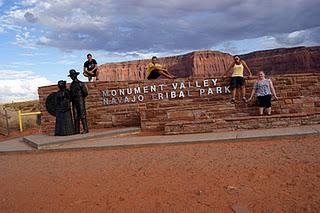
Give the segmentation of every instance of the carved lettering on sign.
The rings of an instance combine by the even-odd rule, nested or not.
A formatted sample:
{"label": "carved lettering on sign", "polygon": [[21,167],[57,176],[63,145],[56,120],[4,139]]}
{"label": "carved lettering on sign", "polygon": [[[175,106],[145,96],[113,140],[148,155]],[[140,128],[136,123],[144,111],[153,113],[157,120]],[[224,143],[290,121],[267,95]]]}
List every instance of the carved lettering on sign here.
{"label": "carved lettering on sign", "polygon": [[148,97],[152,100],[177,99],[182,99],[187,97],[191,97],[192,95],[190,90],[197,90],[199,96],[204,96],[217,95],[225,93],[230,93],[230,87],[222,85],[218,86],[218,79],[205,79],[203,80],[197,80],[193,82],[187,81],[175,82],[169,85],[162,84],[156,85],[157,84],[147,86],[130,88],[108,89],[101,91],[102,96],[103,100],[103,105],[114,105],[131,103],[142,102]]}

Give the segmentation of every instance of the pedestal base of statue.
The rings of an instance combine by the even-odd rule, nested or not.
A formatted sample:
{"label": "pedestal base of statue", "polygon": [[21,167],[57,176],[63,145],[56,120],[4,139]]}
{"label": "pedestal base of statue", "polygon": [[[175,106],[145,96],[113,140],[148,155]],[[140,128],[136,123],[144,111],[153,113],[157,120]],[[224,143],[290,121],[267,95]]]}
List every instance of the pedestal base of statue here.
{"label": "pedestal base of statue", "polygon": [[109,130],[97,132],[91,132],[87,134],[78,134],[67,136],[50,136],[42,134],[40,135],[35,135],[27,136],[23,137],[23,141],[27,143],[31,146],[37,149],[45,149],[49,147],[51,148],[56,147],[54,146],[59,147],[59,146],[67,143],[71,143],[74,141],[79,141],[84,140],[93,139],[101,137],[111,137],[116,135],[125,134],[135,133],[140,132],[140,128],[138,127],[128,127],[130,128],[125,128],[113,130]]}

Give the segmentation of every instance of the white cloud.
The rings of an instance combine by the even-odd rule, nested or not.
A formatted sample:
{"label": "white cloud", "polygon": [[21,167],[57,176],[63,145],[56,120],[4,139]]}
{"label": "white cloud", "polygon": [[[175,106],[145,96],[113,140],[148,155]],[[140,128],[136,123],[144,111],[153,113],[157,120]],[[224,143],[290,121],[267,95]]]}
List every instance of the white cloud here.
{"label": "white cloud", "polygon": [[58,60],[57,63],[57,64],[72,65],[79,63],[76,61],[74,61],[66,59],[60,59],[62,60]]}
{"label": "white cloud", "polygon": [[25,6],[30,6],[35,4],[39,1],[37,0],[24,0],[20,3]]}
{"label": "white cloud", "polygon": [[[164,0],[160,1],[142,0],[107,0],[93,1],[85,0],[81,1],[75,0],[54,1],[50,0],[23,0],[17,7],[13,8],[0,17],[0,22],[4,30],[10,29],[19,31],[16,44],[23,47],[34,48],[38,45],[55,47],[66,51],[71,50],[100,50],[117,53],[144,52],[168,52],[178,50],[185,50],[204,49],[224,43],[227,44],[226,49],[235,49],[228,45],[228,41],[237,41],[260,38],[265,36],[274,37],[278,43],[302,45],[305,39],[319,43],[317,32],[311,30],[319,26],[320,13],[318,11],[320,4],[319,0],[293,0],[289,2],[274,0],[204,0],[200,2],[192,0]],[[38,28],[38,32],[30,30],[34,27]]]}
{"label": "white cloud", "polygon": [[296,31],[289,33],[275,35],[277,42],[290,46],[305,44],[314,40],[315,39],[311,37],[313,31],[320,31],[320,28],[314,28],[311,30],[304,30]]}
{"label": "white cloud", "polygon": [[31,36],[30,32],[26,31],[28,32],[24,31],[26,32],[18,33],[16,35],[16,39],[15,44],[23,48],[32,49],[36,49],[37,47],[37,41],[35,37],[36,36]]}
{"label": "white cloud", "polygon": [[239,54],[239,52],[243,52],[243,49],[242,51],[240,50],[239,49],[236,44],[235,42],[231,41],[226,41],[228,42],[224,42],[220,45],[223,45],[219,48],[217,49],[220,51],[227,52],[231,54]]}
{"label": "white cloud", "polygon": [[18,68],[18,65],[8,64],[3,64],[1,68],[4,69],[10,69],[10,70]]}
{"label": "white cloud", "polygon": [[261,48],[264,49],[268,49],[285,47],[304,46],[308,46],[319,45],[320,39],[320,27],[315,27],[317,28],[312,28],[308,30],[304,30],[296,31],[290,33],[286,33],[278,34],[271,36],[265,36],[260,38],[261,44]]}
{"label": "white cloud", "polygon": [[19,55],[24,56],[31,57],[40,56],[44,56],[49,55],[47,53],[35,52],[25,52],[27,53],[22,53]]}
{"label": "white cloud", "polygon": [[20,62],[12,62],[13,67],[14,66],[16,65],[23,66],[33,66],[37,64],[29,62],[24,62],[18,61]]}
{"label": "white cloud", "polygon": [[41,36],[39,39],[39,41],[40,43],[45,45],[49,44],[51,40],[45,36]]}
{"label": "white cloud", "polygon": [[302,34],[306,31],[294,31],[296,32],[289,33],[288,36],[289,39],[294,39],[300,36],[302,35],[300,34]]}
{"label": "white cloud", "polygon": [[17,79],[28,78],[34,78],[35,75],[34,74],[32,71],[23,71],[7,70],[0,70],[0,80],[7,79],[15,79],[19,78]]}
{"label": "white cloud", "polygon": [[277,48],[281,47],[281,45],[277,40],[275,37],[271,36],[265,36],[261,38],[261,47],[264,49],[268,49]]}
{"label": "white cloud", "polygon": [[33,71],[24,71],[4,70],[0,70],[0,89],[1,93],[0,100],[1,103],[23,100],[33,100],[38,98],[37,91],[38,87],[52,84],[47,78],[36,75]]}

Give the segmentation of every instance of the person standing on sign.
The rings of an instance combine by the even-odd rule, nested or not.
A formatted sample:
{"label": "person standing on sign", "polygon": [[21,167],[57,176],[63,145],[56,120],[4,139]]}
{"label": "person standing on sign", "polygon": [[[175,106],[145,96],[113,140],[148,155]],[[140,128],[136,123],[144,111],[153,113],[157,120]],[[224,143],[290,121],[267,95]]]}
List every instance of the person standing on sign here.
{"label": "person standing on sign", "polygon": [[88,127],[86,114],[85,99],[88,95],[88,91],[86,86],[85,83],[81,82],[77,77],[80,73],[73,69],[71,69],[68,76],[72,79],[72,84],[71,82],[70,89],[71,99],[73,107],[73,111],[74,123],[75,133],[78,134],[80,133],[80,119],[81,121],[83,126],[83,130],[82,134],[88,133],[89,132]]}
{"label": "person standing on sign", "polygon": [[98,81],[99,79],[99,73],[97,63],[95,59],[93,59],[91,53],[87,54],[87,61],[84,63],[83,74],[86,77],[88,77],[89,83],[95,76],[95,80]]}
{"label": "person standing on sign", "polygon": [[244,71],[244,67],[249,73],[250,77],[252,76],[252,72],[251,71],[244,60],[243,60],[237,55],[234,56],[234,61],[230,66],[225,73],[228,73],[232,68],[233,72],[231,78],[231,82],[232,96],[231,103],[235,103],[236,89],[239,87],[241,87],[241,92],[243,102],[244,101],[246,101],[245,92],[245,86]]}
{"label": "person standing on sign", "polygon": [[271,103],[272,93],[277,101],[278,97],[279,96],[277,96],[272,82],[270,79],[266,79],[263,71],[260,71],[258,74],[258,79],[255,83],[253,87],[251,95],[249,99],[248,98],[248,103],[252,99],[255,93],[256,93],[257,99],[258,100],[259,112],[260,115],[263,115],[265,107],[267,110],[267,115],[271,115]]}
{"label": "person standing on sign", "polygon": [[148,64],[146,72],[147,79],[150,80],[156,79],[160,77],[162,75],[166,77],[167,78],[171,79],[175,79],[175,76],[174,76],[167,71],[168,70],[164,68],[158,63],[157,62],[157,57],[155,56],[152,57],[152,62]]}

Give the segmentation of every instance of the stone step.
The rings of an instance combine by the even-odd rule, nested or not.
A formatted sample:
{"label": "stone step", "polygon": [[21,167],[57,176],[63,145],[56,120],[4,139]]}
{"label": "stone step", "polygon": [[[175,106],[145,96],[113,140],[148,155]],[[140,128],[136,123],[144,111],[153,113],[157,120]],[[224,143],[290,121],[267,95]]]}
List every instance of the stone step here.
{"label": "stone step", "polygon": [[293,114],[278,114],[267,116],[268,115],[261,116],[257,115],[257,116],[230,117],[222,119],[210,119],[210,118],[199,120],[183,120],[170,121],[164,124],[165,134],[183,134],[194,133],[213,132],[229,130],[244,129],[272,128],[292,126],[311,125],[320,124],[320,113],[295,113]]}
{"label": "stone step", "polygon": [[24,142],[37,149],[41,149],[49,146],[62,144],[66,143],[70,143],[74,141],[80,140],[84,140],[93,138],[97,138],[101,137],[118,135],[128,133],[139,132],[141,128],[137,127],[131,127],[127,128],[124,128],[101,132],[90,132],[87,134],[79,134],[67,136],[57,136],[37,135],[33,135],[27,136],[22,139]]}
{"label": "stone step", "polygon": [[106,122],[108,121],[104,122],[95,122],[95,126],[96,125],[98,129],[101,128],[111,128],[113,124],[112,125],[112,121]]}
{"label": "stone step", "polygon": [[257,119],[261,119],[282,118],[288,118],[299,117],[303,117],[313,115],[320,114],[320,113],[295,113],[293,114],[273,114],[269,116],[270,115],[265,115],[261,116],[259,115],[251,116],[237,117],[233,117],[225,118],[226,121],[237,121],[248,120]]}

